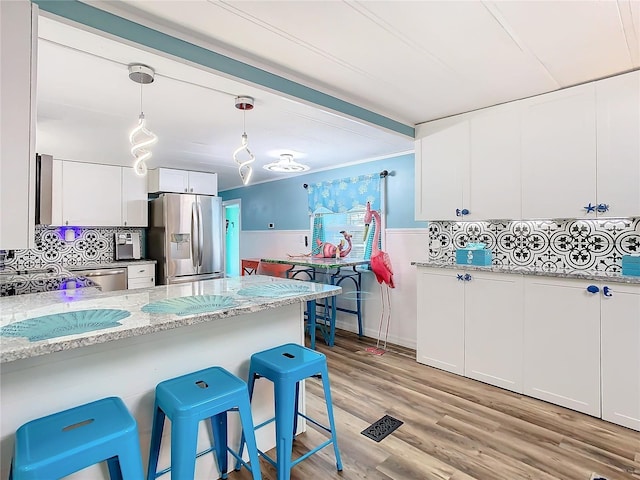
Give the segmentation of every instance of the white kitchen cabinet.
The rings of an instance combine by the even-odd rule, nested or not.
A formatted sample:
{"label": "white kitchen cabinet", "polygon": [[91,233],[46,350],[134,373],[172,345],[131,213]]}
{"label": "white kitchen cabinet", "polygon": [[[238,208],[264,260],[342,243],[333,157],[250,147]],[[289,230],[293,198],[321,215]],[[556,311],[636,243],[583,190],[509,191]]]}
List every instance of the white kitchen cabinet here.
{"label": "white kitchen cabinet", "polygon": [[129,289],[146,288],[155,286],[155,264],[136,264],[127,266],[127,281],[128,279],[127,288]]}
{"label": "white kitchen cabinet", "polygon": [[217,182],[217,174],[213,173],[209,173],[190,171],[188,172],[189,184],[189,193],[193,193],[207,195],[217,195],[218,191]]}
{"label": "white kitchen cabinet", "polygon": [[470,167],[469,178],[464,184],[468,189],[468,193],[463,193],[465,208],[469,209],[469,214],[465,216],[464,220],[507,219],[521,219],[521,164],[520,160],[521,144],[521,113],[517,104],[509,104],[481,111],[470,118]]}
{"label": "white kitchen cabinet", "polygon": [[590,83],[526,100],[523,104],[522,145],[522,215],[524,219],[579,218],[586,214],[585,206],[595,201],[596,183],[596,126],[595,85]]}
{"label": "white kitchen cabinet", "polygon": [[502,274],[490,272],[420,267],[418,271],[418,287],[417,361],[432,366],[517,392],[522,392],[523,300],[523,279],[521,275]]}
{"label": "white kitchen cabinet", "polygon": [[492,272],[470,271],[464,274],[464,298],[465,318],[464,337],[465,363],[464,376],[516,392],[523,393],[523,367],[524,281],[522,275],[502,274]]}
{"label": "white kitchen cabinet", "polygon": [[0,99],[0,117],[2,126],[0,130],[0,249],[24,249],[32,247],[34,242],[35,194],[33,179],[35,175],[35,102],[37,54],[37,6],[28,0],[0,2]]}
{"label": "white kitchen cabinet", "polygon": [[120,226],[122,211],[122,167],[116,166],[64,161],[62,168],[62,217],[64,225],[75,226]]}
{"label": "white kitchen cabinet", "polygon": [[467,185],[469,168],[469,122],[465,119],[460,122],[443,128],[415,141],[415,166],[416,196],[415,215],[417,220],[462,220],[461,211],[469,208],[464,205],[465,198],[463,192],[469,189]]}
{"label": "white kitchen cabinet", "polygon": [[598,294],[588,292],[587,288],[592,282],[580,280],[525,276],[524,329],[524,394],[598,417],[601,413],[600,394],[600,299]]}
{"label": "white kitchen cabinet", "polygon": [[[593,284],[599,287],[600,298],[602,346],[601,351],[602,373],[602,419],[640,431],[640,285],[615,284],[598,282]],[[608,288],[605,295],[604,287]]]}
{"label": "white kitchen cabinet", "polygon": [[597,216],[622,217],[636,217],[640,215],[640,70],[630,73],[613,77],[596,82],[597,144],[597,187],[595,203],[608,206],[608,210]]}
{"label": "white kitchen cabinet", "polygon": [[122,167],[122,212],[121,225],[129,227],[147,227],[148,223],[148,209],[147,178],[136,174],[134,168]]}
{"label": "white kitchen cabinet", "polygon": [[417,348],[417,362],[458,374],[464,374],[464,305],[463,301],[464,285],[451,270],[432,268],[418,268],[417,279]]}
{"label": "white kitchen cabinet", "polygon": [[442,122],[441,128],[434,128],[415,143],[416,161],[416,218],[420,220],[459,220],[518,219],[521,215],[520,184],[520,111],[514,104],[484,110],[460,117],[459,121],[453,123],[448,119]]}
{"label": "white kitchen cabinet", "polygon": [[208,195],[217,195],[217,174],[164,168],[150,169],[148,175],[148,191],[155,193],[161,192],[184,193],[190,193]]}

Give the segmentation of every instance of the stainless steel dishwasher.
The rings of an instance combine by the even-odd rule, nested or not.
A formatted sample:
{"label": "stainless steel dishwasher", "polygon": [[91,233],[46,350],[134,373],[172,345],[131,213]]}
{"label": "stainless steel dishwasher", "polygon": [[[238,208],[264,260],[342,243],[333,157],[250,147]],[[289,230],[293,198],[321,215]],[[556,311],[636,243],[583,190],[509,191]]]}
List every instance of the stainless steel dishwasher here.
{"label": "stainless steel dishwasher", "polygon": [[73,273],[78,276],[83,276],[89,278],[94,282],[98,284],[103,292],[122,290],[127,290],[127,268],[93,268],[95,269],[79,270],[74,270]]}

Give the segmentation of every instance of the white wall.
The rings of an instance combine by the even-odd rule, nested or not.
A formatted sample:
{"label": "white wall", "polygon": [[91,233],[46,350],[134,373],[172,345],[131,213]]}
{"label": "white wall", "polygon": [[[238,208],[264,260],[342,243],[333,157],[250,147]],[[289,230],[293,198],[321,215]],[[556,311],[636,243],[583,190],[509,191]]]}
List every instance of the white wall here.
{"label": "white wall", "polygon": [[[383,248],[390,256],[394,270],[394,281],[397,287],[391,290],[391,318],[389,330],[389,342],[411,348],[416,348],[416,267],[411,265],[411,261],[423,261],[427,258],[428,246],[428,229],[386,229],[386,241]],[[241,258],[255,258],[266,257],[285,258],[289,255],[299,255],[309,252],[309,247],[304,247],[304,235],[311,239],[310,231],[304,230],[284,231],[272,230],[263,231],[242,231],[240,237],[240,250]],[[380,287],[372,273],[366,271],[363,275],[362,295],[363,301],[363,322],[364,334],[368,337],[376,338],[381,315],[381,296]],[[339,328],[357,333],[357,321],[355,316],[339,311],[337,322]],[[355,308],[355,301],[338,298],[338,305],[348,308]],[[352,291],[351,282],[344,282],[344,292]]]}

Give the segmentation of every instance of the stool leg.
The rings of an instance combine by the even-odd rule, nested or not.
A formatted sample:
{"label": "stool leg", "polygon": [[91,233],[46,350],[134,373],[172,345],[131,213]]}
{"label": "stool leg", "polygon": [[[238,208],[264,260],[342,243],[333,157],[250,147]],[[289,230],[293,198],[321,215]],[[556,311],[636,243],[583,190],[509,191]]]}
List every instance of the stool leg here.
{"label": "stool leg", "polygon": [[325,363],[323,367],[322,376],[323,387],[328,417],[330,425],[333,446],[336,459],[336,466],[338,471],[342,471],[343,467],[337,441],[336,425],[334,419],[330,388],[328,370]]}
{"label": "stool leg", "polygon": [[147,480],[155,480],[156,478],[157,467],[165,417],[164,412],[158,407],[156,402],[154,405],[154,412],[151,438],[147,474]]}
{"label": "stool leg", "polygon": [[[251,401],[253,393],[254,388],[254,384],[256,379],[255,371],[251,368],[251,364],[250,367],[247,384],[249,401]],[[241,439],[238,451],[238,455],[242,458],[244,446],[246,439],[245,430],[244,427],[242,432]],[[236,471],[241,469],[242,464],[237,460],[235,467]],[[253,424],[251,428],[253,432]]]}
{"label": "stool leg", "polygon": [[197,451],[198,422],[188,419],[182,419],[180,420],[172,419],[171,448],[171,468],[172,478],[179,480],[185,479],[186,480],[193,479],[195,472],[195,462]]}
{"label": "stool leg", "polygon": [[261,480],[261,474],[258,451],[256,442],[253,422],[251,408],[248,395],[246,398],[239,402],[238,408],[242,425],[243,437],[246,441],[253,480]]}
{"label": "stool leg", "polygon": [[218,467],[222,479],[226,479],[228,466],[227,451],[227,411],[217,414],[210,418],[214,439],[214,445]]}
{"label": "stool leg", "polygon": [[137,430],[127,438],[123,440],[118,458],[121,476],[125,480],[140,480],[144,479],[143,468],[142,469],[140,446]]}
{"label": "stool leg", "polygon": [[293,427],[292,431],[293,437],[295,440],[295,435],[297,431],[298,418],[299,406],[299,388],[300,382],[296,382],[295,389],[294,406],[293,415],[294,413],[293,422]]}
{"label": "stool leg", "polygon": [[120,463],[118,457],[114,456],[107,460],[107,464],[110,477],[110,480],[123,480]]}
{"label": "stool leg", "polygon": [[290,480],[293,433],[293,428],[295,384],[288,382],[277,382],[275,385],[275,401],[276,435],[277,467],[277,480]]}

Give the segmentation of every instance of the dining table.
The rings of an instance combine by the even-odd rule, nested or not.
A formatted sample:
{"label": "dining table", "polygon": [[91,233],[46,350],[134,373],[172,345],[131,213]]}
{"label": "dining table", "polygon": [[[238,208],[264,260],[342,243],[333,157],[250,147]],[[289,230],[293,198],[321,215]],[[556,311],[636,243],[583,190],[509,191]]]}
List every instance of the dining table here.
{"label": "dining table", "polygon": [[315,256],[292,256],[272,258],[260,258],[260,262],[265,263],[286,265],[290,267],[285,272],[286,278],[321,282],[340,287],[343,282],[351,282],[354,288],[355,298],[355,309],[337,305],[335,296],[324,301],[324,309],[320,318],[324,320],[321,324],[317,324],[318,316],[315,309],[308,308],[307,314],[311,336],[311,348],[315,349],[315,330],[318,325],[329,324],[329,333],[323,332],[327,344],[333,347],[335,340],[335,331],[337,311],[340,311],[357,316],[358,330],[358,336],[363,337],[362,300],[362,272],[367,270],[370,264],[370,260],[362,258],[341,257],[337,258],[314,257]]}

